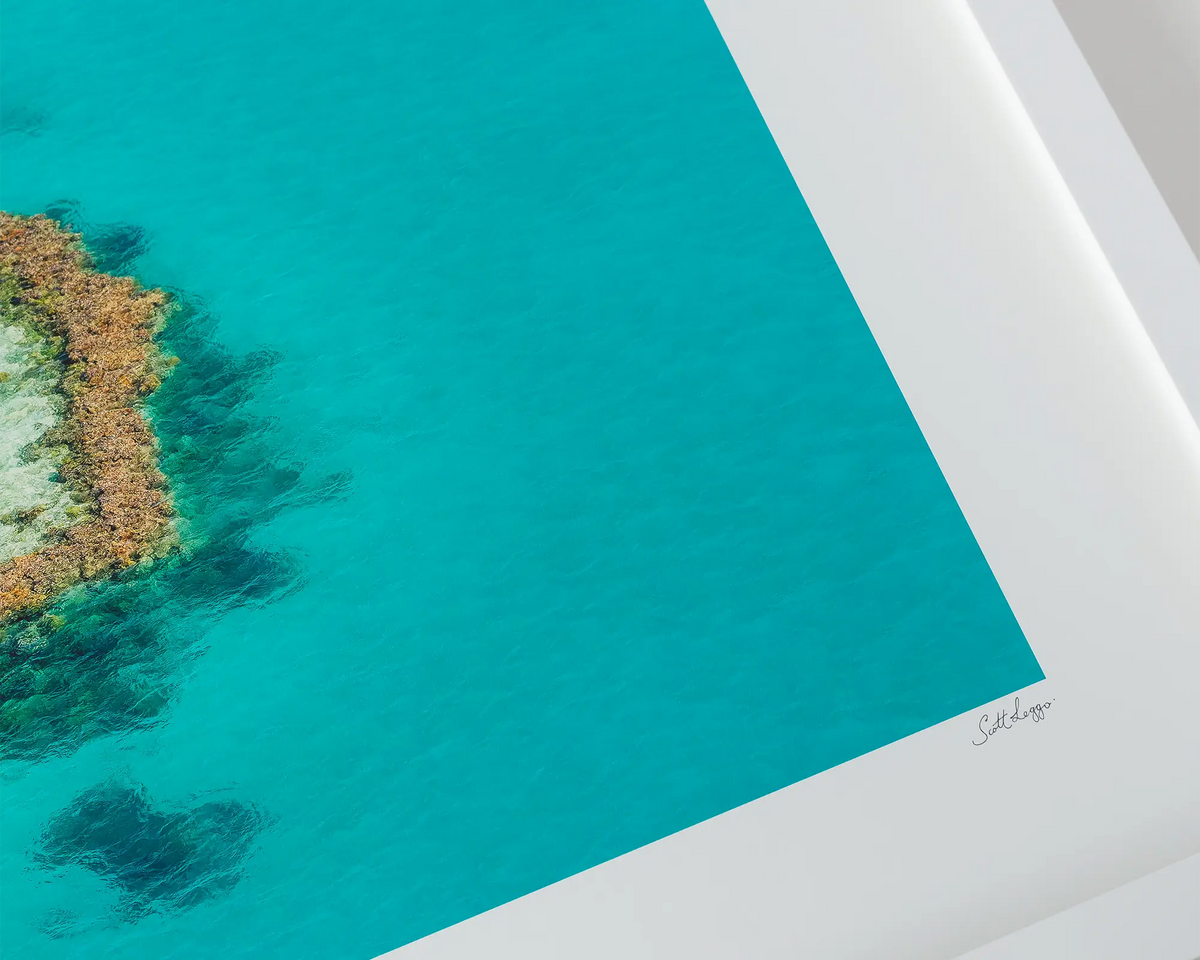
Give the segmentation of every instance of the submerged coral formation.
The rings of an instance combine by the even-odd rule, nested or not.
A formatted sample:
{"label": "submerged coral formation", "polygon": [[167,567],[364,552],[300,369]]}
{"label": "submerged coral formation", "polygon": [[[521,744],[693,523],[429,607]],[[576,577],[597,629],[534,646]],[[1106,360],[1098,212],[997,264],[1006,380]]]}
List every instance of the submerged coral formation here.
{"label": "submerged coral formation", "polygon": [[[16,326],[43,345],[47,363],[54,364],[57,390],[61,397],[61,418],[35,445],[42,455],[61,447],[57,475],[79,502],[68,525],[48,527],[38,548],[0,563],[0,624],[37,611],[74,583],[111,574],[165,552],[170,546],[172,507],[158,463],[155,437],[141,411],[141,400],[156,389],[171,362],[156,347],[153,337],[164,318],[167,298],[161,291],[142,289],[132,278],[111,276],[95,271],[78,237],[44,216],[23,217],[0,213],[0,317],[7,326]],[[9,518],[18,530],[38,522],[41,504],[29,504]],[[26,453],[26,459],[40,455],[36,449]]]}
{"label": "submerged coral formation", "polygon": [[116,888],[121,896],[120,913],[124,919],[135,920],[153,912],[183,909],[225,892],[239,881],[243,862],[267,820],[255,807],[233,800],[208,801],[190,809],[163,808],[152,802],[143,785],[109,782],[86,791],[52,819],[43,834],[35,858],[45,867],[83,866]]}
{"label": "submerged coral formation", "polygon": [[[281,356],[268,350],[244,355],[230,354],[216,334],[218,317],[186,290],[172,290],[169,322],[158,337],[162,349],[181,358],[159,389],[146,399],[146,412],[154,428],[160,468],[169,478],[181,548],[140,575],[107,577],[85,590],[71,590],[38,616],[22,617],[0,632],[0,761],[38,761],[50,754],[69,753],[95,738],[161,723],[176,689],[199,661],[208,631],[229,611],[273,603],[304,584],[303,564],[295,553],[260,543],[263,527],[285,512],[343,498],[352,481],[349,472],[323,474],[295,456],[296,446],[277,420],[254,412]],[[80,233],[98,271],[130,273],[148,244],[140,226],[91,223],[77,203],[62,200],[46,212],[70,231]],[[14,369],[13,382],[0,384],[0,533],[7,511],[42,504],[51,506],[21,533],[32,536],[43,523],[58,525],[54,504],[43,491],[9,496],[15,460],[6,456],[4,413],[12,411],[10,391],[20,376]],[[51,361],[36,375],[52,393],[56,409],[38,421],[39,429],[25,429],[17,446],[30,442],[60,418],[67,399],[57,392],[62,365]],[[44,462],[40,474],[43,481],[59,468]],[[67,448],[42,445],[38,448],[68,454]],[[28,550],[0,553],[0,562]],[[5,301],[0,302],[0,333],[4,326]],[[42,356],[45,339],[31,341]],[[88,505],[67,500],[72,511]]]}

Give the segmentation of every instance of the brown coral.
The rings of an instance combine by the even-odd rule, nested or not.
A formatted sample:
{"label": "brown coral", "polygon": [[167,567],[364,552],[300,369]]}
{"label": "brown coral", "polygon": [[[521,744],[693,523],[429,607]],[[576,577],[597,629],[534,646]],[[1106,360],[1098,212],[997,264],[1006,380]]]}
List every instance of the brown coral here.
{"label": "brown coral", "polygon": [[14,281],[18,292],[8,306],[24,309],[47,337],[61,339],[63,370],[61,388],[68,400],[60,433],[71,454],[60,473],[92,502],[91,514],[39,549],[0,565],[0,623],[34,612],[76,582],[110,574],[160,553],[171,529],[172,508],[158,464],[155,438],[140,410],[140,400],[157,387],[166,368],[152,339],[165,311],[166,297],[161,291],[141,289],[132,278],[109,276],[92,270],[79,238],[43,216],[21,217],[0,212],[0,277]]}

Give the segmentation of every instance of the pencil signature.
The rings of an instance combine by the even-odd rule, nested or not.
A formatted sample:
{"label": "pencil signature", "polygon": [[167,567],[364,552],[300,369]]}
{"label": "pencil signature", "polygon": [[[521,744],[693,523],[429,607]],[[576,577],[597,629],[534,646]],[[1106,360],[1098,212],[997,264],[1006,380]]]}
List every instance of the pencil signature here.
{"label": "pencil signature", "polygon": [[983,714],[978,723],[978,729],[983,738],[971,741],[976,746],[981,746],[1001,731],[1012,729],[1019,721],[1030,720],[1036,724],[1045,719],[1047,712],[1053,703],[1053,699],[1036,703],[1032,707],[1022,708],[1019,696],[1014,698],[1012,710],[1003,709],[993,717],[987,713]]}

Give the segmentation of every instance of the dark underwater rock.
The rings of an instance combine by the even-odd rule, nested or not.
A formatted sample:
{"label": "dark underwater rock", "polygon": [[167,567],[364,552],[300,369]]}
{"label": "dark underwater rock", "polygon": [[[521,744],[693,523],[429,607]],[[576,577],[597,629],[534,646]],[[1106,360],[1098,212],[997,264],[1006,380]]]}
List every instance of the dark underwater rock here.
{"label": "dark underwater rock", "polygon": [[113,886],[121,895],[120,913],[129,920],[154,912],[184,909],[229,890],[239,881],[243,864],[266,821],[255,807],[232,800],[210,801],[186,810],[154,805],[144,787],[108,782],[84,792],[48,822],[34,858],[44,867],[57,868],[74,865],[88,869]]}

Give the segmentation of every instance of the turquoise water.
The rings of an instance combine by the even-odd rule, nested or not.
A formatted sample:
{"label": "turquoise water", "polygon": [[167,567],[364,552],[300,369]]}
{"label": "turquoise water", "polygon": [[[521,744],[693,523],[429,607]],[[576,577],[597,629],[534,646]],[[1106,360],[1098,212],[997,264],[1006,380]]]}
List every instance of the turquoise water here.
{"label": "turquoise water", "polygon": [[49,209],[84,230],[103,265],[175,291],[182,304],[167,339],[182,361],[151,405],[192,551],[142,577],[80,592],[58,605],[68,624],[43,647],[6,646],[0,934],[5,954],[30,958],[367,958],[1036,681],[1040,671],[711,20],[699,0],[415,3],[46,1],[6,5],[0,51],[3,131],[0,206],[24,214]]}

